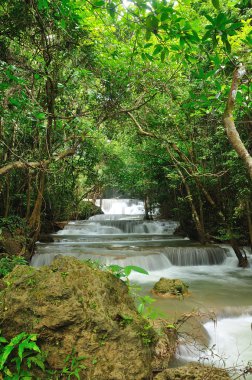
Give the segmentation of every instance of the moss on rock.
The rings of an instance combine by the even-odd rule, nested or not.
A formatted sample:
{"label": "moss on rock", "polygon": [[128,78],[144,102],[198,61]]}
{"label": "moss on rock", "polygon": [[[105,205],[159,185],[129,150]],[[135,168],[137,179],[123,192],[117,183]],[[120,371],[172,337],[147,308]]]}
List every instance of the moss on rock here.
{"label": "moss on rock", "polygon": [[187,285],[182,281],[178,279],[174,279],[160,278],[160,280],[154,285],[153,289],[153,293],[160,296],[167,296],[165,297],[174,296],[183,296],[188,294],[188,285]]}
{"label": "moss on rock", "polygon": [[[80,378],[90,380],[150,380],[152,375],[151,360],[156,339],[156,333],[139,314],[124,282],[116,278],[110,273],[101,271],[90,267],[74,258],[62,257],[57,259],[48,267],[35,268],[22,266],[17,266],[9,275],[4,278],[6,287],[0,294],[0,308],[1,322],[0,327],[4,336],[9,339],[23,331],[40,334],[38,342],[42,350],[47,353],[47,361],[50,368],[56,370],[64,369],[66,356],[71,354],[74,350],[76,356],[85,357],[81,362],[87,368],[80,371]],[[146,341],[146,332],[149,336]]]}
{"label": "moss on rock", "polygon": [[229,380],[231,379],[227,372],[223,369],[218,368],[211,366],[205,366],[198,363],[191,363],[182,367],[167,369],[156,376],[154,380],[208,380],[206,379],[213,380]]}

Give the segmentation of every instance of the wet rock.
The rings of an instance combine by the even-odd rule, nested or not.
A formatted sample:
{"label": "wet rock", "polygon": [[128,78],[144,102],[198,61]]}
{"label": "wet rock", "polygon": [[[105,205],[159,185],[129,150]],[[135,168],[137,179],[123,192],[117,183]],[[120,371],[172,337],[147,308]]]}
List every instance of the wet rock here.
{"label": "wet rock", "polygon": [[65,361],[67,356],[84,357],[79,363],[87,368],[79,371],[80,379],[87,380],[150,380],[152,376],[151,360],[156,339],[156,333],[139,314],[125,284],[110,273],[101,271],[70,257],[62,257],[57,259],[48,267],[43,267],[36,269],[32,267],[18,266],[5,278],[5,288],[0,294],[0,316],[2,333],[8,340],[22,331],[39,334],[38,343],[43,351],[47,353],[47,361],[50,369],[61,371],[66,365]]}
{"label": "wet rock", "polygon": [[178,340],[177,331],[174,325],[169,324],[167,320],[158,319],[153,321],[152,320],[152,325],[156,331],[158,335],[158,339],[154,349],[154,354],[153,358],[152,363],[153,372],[159,372],[169,367],[170,362],[174,355],[176,351]]}
{"label": "wet rock", "polygon": [[198,363],[191,363],[187,365],[182,367],[180,367],[171,369],[167,369],[156,376],[154,380],[212,380],[229,380],[231,379],[226,371],[222,369],[217,368],[210,366],[205,366]]}
{"label": "wet rock", "polygon": [[183,296],[188,294],[188,285],[187,285],[182,281],[178,279],[174,279],[160,278],[160,280],[154,285],[153,289],[153,293],[159,296],[169,297],[172,296]]}
{"label": "wet rock", "polygon": [[208,333],[203,324],[204,324],[206,316],[204,315],[197,315],[193,314],[183,314],[177,322],[176,321],[179,336],[183,343],[188,345],[192,345],[196,346],[200,348],[205,348],[209,346],[210,338]]}

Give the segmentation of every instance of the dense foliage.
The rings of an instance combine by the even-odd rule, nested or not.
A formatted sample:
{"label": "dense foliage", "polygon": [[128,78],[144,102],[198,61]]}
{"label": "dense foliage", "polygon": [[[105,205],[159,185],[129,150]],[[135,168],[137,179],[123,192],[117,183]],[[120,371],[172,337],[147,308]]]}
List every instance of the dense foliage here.
{"label": "dense foliage", "polygon": [[[136,0],[128,2],[96,0],[90,2],[75,0],[54,1],[44,0],[3,0],[0,6],[0,52],[1,92],[0,113],[0,215],[5,218],[15,215],[25,219],[30,228],[32,241],[36,241],[42,220],[68,219],[77,214],[84,198],[98,198],[111,188],[129,197],[138,197],[145,200],[147,214],[159,203],[163,215],[178,218],[186,232],[204,242],[212,238],[223,240],[239,239],[243,243],[252,242],[252,197],[249,161],[252,149],[251,116],[251,53],[252,35],[251,20],[252,14],[249,0],[203,1],[182,0],[178,2],[153,0],[149,2]],[[248,154],[245,160],[227,139],[228,127],[223,125],[223,115],[228,110]],[[233,74],[237,68],[246,68],[246,74],[238,81],[233,104],[230,110],[228,103]]]}

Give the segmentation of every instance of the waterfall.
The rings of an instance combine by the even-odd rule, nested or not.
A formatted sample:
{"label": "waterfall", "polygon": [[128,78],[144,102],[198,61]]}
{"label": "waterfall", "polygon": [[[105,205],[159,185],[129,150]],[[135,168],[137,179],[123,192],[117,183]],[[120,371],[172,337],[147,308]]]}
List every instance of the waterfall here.
{"label": "waterfall", "polygon": [[210,247],[165,247],[164,251],[166,255],[172,264],[178,266],[187,266],[208,265],[219,265],[223,263],[226,258],[226,253],[224,249],[220,247],[216,246]]}
{"label": "waterfall", "polygon": [[[213,365],[217,367],[223,367],[228,369],[232,369],[232,373],[237,377],[241,370],[245,368],[251,360],[252,344],[252,334],[251,330],[252,320],[252,315],[245,314],[238,317],[224,318],[220,318],[217,322],[210,321],[204,324],[204,326],[210,338],[209,348],[201,346],[195,342],[192,344],[183,343],[178,348],[176,356],[183,362],[194,361],[199,361],[208,365]],[[245,378],[248,380],[252,380],[252,375],[247,374]]]}
{"label": "waterfall", "polygon": [[132,215],[144,215],[144,202],[136,199],[97,199],[95,204],[100,207],[101,207],[103,212],[106,214],[111,214]]}
{"label": "waterfall", "polygon": [[[238,268],[236,255],[231,247],[227,245],[216,245],[202,246],[189,240],[173,235],[179,223],[169,220],[157,220],[149,221],[143,220],[144,213],[142,201],[115,199],[113,200],[103,200],[102,207],[107,214],[97,215],[87,220],[69,222],[64,229],[50,236],[51,242],[37,243],[36,253],[32,258],[31,265],[38,266],[49,265],[55,257],[61,255],[75,257],[81,260],[91,259],[105,265],[115,264],[124,267],[129,265],[138,266],[148,271],[149,275],[132,272],[129,279],[141,285],[144,292],[148,294],[154,283],[162,277],[171,278],[178,278],[186,282],[189,286],[190,295],[183,300],[155,299],[167,314],[173,313],[190,312],[195,309],[202,310],[207,313],[209,309],[218,312],[217,330],[209,321],[204,325],[210,337],[212,345],[216,344],[212,351],[201,347],[190,346],[182,344],[177,355],[182,361],[199,360],[212,352],[236,359],[239,352],[242,359],[241,365],[251,358],[251,334],[250,325],[252,321],[251,301],[247,295],[252,286],[252,255],[250,251],[246,250],[251,266],[246,269]],[[250,351],[247,356],[247,347]],[[232,366],[231,361],[226,362]]]}
{"label": "waterfall", "polygon": [[124,219],[118,219],[106,220],[103,215],[96,215],[96,218],[92,217],[87,221],[80,221],[72,222],[65,226],[65,228],[57,233],[57,235],[64,235],[103,234],[118,234],[122,233],[133,234],[158,234],[173,235],[174,232],[178,224],[176,221],[147,221],[131,219],[132,220]]}

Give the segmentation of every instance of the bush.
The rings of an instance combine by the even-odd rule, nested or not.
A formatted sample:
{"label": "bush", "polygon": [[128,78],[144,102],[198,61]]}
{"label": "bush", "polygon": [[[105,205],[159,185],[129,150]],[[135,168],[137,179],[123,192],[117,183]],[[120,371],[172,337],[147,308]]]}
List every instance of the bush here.
{"label": "bush", "polygon": [[16,265],[28,265],[28,263],[23,257],[19,256],[14,256],[8,257],[10,256],[5,256],[1,258],[0,259],[0,278],[1,278],[5,276],[13,270]]}

